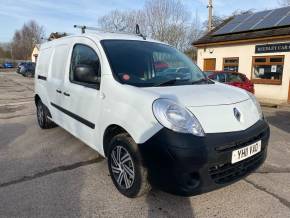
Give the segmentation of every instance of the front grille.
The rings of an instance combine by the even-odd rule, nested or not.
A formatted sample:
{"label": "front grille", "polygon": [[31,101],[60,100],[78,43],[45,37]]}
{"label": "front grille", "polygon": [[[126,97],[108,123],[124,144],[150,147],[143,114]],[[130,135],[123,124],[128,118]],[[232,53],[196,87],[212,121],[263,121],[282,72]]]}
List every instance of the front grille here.
{"label": "front grille", "polygon": [[264,131],[259,134],[253,137],[246,139],[238,141],[233,144],[229,144],[221,146],[215,148],[216,151],[221,152],[230,151],[244,147],[254,143],[260,140],[262,140],[267,136],[267,132],[265,131]]}
{"label": "front grille", "polygon": [[228,163],[224,164],[220,164],[212,167],[209,170],[209,174],[214,181],[215,183],[220,184],[228,183],[236,180],[244,176],[248,173],[256,169],[263,161],[263,152],[261,152],[252,157],[240,162],[233,164]]}

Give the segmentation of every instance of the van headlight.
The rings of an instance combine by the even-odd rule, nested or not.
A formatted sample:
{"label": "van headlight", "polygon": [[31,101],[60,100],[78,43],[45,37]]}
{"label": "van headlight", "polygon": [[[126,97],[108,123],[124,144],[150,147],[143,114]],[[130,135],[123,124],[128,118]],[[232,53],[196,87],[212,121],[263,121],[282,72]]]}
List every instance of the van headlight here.
{"label": "van headlight", "polygon": [[189,133],[198,136],[204,136],[205,134],[201,125],[196,117],[189,111],[185,108],[179,105],[173,101],[168,99],[158,99],[153,102],[153,113],[158,121],[165,127],[172,130],[176,132],[185,133]]}
{"label": "van headlight", "polygon": [[255,105],[258,111],[259,117],[262,121],[264,118],[264,116],[260,105],[256,98],[252,93],[248,92],[248,94],[250,98]]}

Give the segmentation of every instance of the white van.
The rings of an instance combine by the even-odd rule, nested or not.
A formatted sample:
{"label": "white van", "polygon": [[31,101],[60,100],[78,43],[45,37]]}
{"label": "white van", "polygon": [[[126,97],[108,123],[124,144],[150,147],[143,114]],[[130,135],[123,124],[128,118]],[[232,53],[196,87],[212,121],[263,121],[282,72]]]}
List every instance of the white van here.
{"label": "white van", "polygon": [[48,42],[41,46],[35,77],[35,101],[37,108],[37,117],[40,127],[44,129],[57,125],[63,128],[108,159],[108,167],[114,184],[121,193],[128,197],[140,196],[153,186],[171,193],[184,196],[190,196],[214,190],[237,181],[259,167],[265,161],[270,132],[258,102],[253,95],[241,89],[211,81],[204,74],[189,58],[169,45],[134,35],[107,33],[100,33],[66,37]]}

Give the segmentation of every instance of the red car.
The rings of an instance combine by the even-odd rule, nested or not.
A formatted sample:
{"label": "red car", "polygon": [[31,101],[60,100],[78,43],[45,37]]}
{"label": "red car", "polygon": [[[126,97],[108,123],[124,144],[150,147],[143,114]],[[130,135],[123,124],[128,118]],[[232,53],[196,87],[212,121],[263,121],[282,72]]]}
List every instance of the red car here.
{"label": "red car", "polygon": [[254,84],[243,74],[235,72],[221,71],[211,71],[209,72],[205,72],[209,79],[215,80],[215,81],[227,84],[244,89],[245,90],[254,94]]}
{"label": "red car", "polygon": [[168,68],[169,66],[167,63],[159,61],[158,61],[156,62],[155,63],[155,67],[156,71],[161,71]]}

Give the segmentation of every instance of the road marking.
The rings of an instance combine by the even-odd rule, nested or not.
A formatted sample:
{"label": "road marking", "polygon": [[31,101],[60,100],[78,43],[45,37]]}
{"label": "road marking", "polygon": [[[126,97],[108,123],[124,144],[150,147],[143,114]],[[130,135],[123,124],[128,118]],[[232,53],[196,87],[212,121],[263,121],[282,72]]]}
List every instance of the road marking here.
{"label": "road marking", "polygon": [[33,100],[31,101],[18,102],[12,103],[0,104],[0,107],[5,106],[15,106],[25,104],[35,103],[34,102]]}
{"label": "road marking", "polygon": [[50,175],[55,173],[73,170],[78,168],[94,164],[104,160],[104,158],[100,156],[97,158],[85,161],[74,163],[67,165],[60,166],[37,173],[33,175],[28,175],[24,176],[21,178],[0,184],[0,188],[1,188],[24,182],[29,181],[42,177]]}
{"label": "road marking", "polygon": [[17,115],[14,116],[0,117],[0,122],[2,120],[6,120],[16,118],[20,118],[30,116],[35,116],[36,113],[31,113],[31,114]]}
{"label": "road marking", "polygon": [[253,182],[248,179],[243,179],[245,182],[251,185],[258,190],[259,190],[270,195],[278,200],[279,200],[279,202],[288,208],[290,208],[290,202],[286,199],[282,197],[279,196],[279,195],[272,192],[268,190],[264,187],[261,185],[257,184]]}

